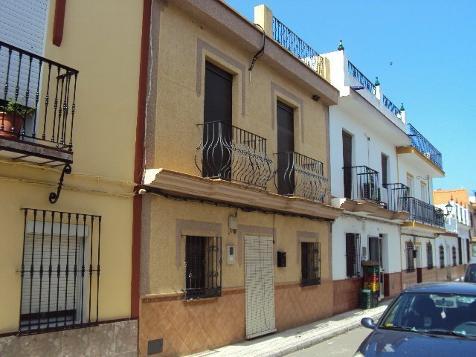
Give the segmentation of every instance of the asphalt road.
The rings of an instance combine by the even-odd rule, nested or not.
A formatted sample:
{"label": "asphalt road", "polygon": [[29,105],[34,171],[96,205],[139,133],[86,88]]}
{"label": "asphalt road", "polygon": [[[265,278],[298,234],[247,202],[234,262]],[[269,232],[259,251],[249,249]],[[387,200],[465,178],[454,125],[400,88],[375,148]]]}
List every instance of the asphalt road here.
{"label": "asphalt road", "polygon": [[352,357],[355,352],[367,335],[370,335],[371,330],[363,327],[360,327],[343,334],[317,344],[309,348],[295,352],[286,356],[290,357],[305,356],[328,357],[326,356]]}

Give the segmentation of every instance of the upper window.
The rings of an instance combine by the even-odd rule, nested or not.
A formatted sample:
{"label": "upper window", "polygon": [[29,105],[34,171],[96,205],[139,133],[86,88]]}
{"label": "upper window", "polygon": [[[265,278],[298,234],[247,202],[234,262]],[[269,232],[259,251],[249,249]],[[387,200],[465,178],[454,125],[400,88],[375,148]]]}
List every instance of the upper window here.
{"label": "upper window", "polygon": [[21,274],[22,278],[21,291],[20,332],[27,333],[47,329],[69,328],[98,321],[98,309],[100,233],[101,217],[90,215],[31,209],[24,209],[24,229],[23,252]]}
{"label": "upper window", "polygon": [[317,242],[301,242],[301,263],[302,285],[311,285],[320,284],[320,244]]}
{"label": "upper window", "polygon": [[186,257],[185,261],[186,265],[185,274],[186,285],[185,294],[186,299],[204,298],[217,296],[221,296],[221,237],[210,237],[186,236]]}
{"label": "upper window", "polygon": [[382,153],[381,156],[382,177],[382,183],[383,187],[387,187],[385,186],[389,183],[388,180],[388,156]]}
{"label": "upper window", "polygon": [[421,198],[423,202],[429,203],[428,188],[428,186],[426,182],[422,181],[420,181],[421,189]]}
{"label": "upper window", "polygon": [[347,277],[350,278],[359,276],[360,260],[360,235],[352,233],[346,233],[346,269]]}
{"label": "upper window", "polygon": [[407,173],[407,184],[410,198],[414,196],[414,177],[410,174]]}

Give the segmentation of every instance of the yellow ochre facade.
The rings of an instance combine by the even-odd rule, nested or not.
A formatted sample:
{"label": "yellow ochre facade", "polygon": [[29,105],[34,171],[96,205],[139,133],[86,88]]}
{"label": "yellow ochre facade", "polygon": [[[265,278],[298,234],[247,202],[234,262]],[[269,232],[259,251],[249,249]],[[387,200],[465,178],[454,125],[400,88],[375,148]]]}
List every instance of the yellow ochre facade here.
{"label": "yellow ochre facade", "polygon": [[[1,199],[0,280],[2,284],[0,295],[0,355],[58,355],[62,353],[102,355],[136,350],[136,321],[131,321],[132,240],[134,148],[136,124],[142,14],[142,2],[91,1],[68,1],[65,10],[62,42],[60,47],[53,44],[53,27],[57,4],[55,0],[50,0],[44,51],[44,57],[78,70],[73,138],[72,174],[65,174],[63,185],[58,201],[52,205],[48,200],[50,192],[56,192],[63,166],[50,167],[25,160],[14,160],[2,156],[0,164],[0,195]],[[91,293],[92,297],[90,317],[93,327],[54,332],[32,336],[15,336],[19,330],[22,283],[22,257],[24,237],[31,233],[26,231],[33,223],[31,214],[25,219],[23,208],[36,209],[37,227],[48,227],[51,222],[50,210],[64,212],[62,224],[58,221],[60,213],[56,214],[53,225],[64,229],[69,212],[74,222],[76,213],[88,215],[86,225],[73,226],[68,244],[73,244],[75,230],[85,229],[91,237],[85,239],[84,255],[87,264],[92,234],[97,235],[100,222],[100,253],[96,237],[91,248],[101,272],[90,273],[95,277],[99,276],[99,292],[96,286],[97,278],[93,278],[89,288],[85,283],[83,294]],[[40,96],[44,101],[47,65],[45,61]],[[43,243],[45,252],[39,253],[41,238],[37,230],[35,254],[46,254],[47,245]],[[122,346],[114,346],[111,341],[122,333],[126,337]],[[63,343],[57,342],[66,338],[82,340],[85,344]],[[52,238],[47,231],[45,241],[57,244],[57,237]],[[68,269],[69,279],[73,279],[73,263],[71,259]],[[30,324],[38,324],[38,319],[30,315]],[[46,300],[47,293],[44,282],[42,300]],[[47,210],[45,222],[41,223],[43,210]],[[65,269],[63,265],[60,280],[64,281]],[[64,296],[51,290],[51,297]],[[63,229],[63,244],[66,250],[66,236]],[[29,276],[29,267],[25,266],[24,276]],[[43,278],[47,276],[48,267],[44,266]],[[95,215],[93,228],[89,218]],[[44,105],[40,103],[39,111],[44,112]],[[52,284],[57,273],[54,266]],[[50,92],[50,106],[54,97]],[[84,311],[84,322],[89,319]],[[76,274],[82,275],[79,266]],[[89,269],[86,263],[86,278]]]}
{"label": "yellow ochre facade", "polygon": [[[271,265],[272,288],[266,292],[272,295],[275,303],[270,308],[270,332],[299,325],[332,315],[334,301],[330,257],[330,229],[332,220],[340,214],[340,210],[331,207],[328,186],[328,106],[336,103],[338,92],[328,82],[298,60],[267,35],[264,53],[258,56],[251,70],[250,63],[262,45],[263,33],[221,1],[155,1],[152,5],[151,45],[149,49],[149,81],[146,126],[144,183],[142,187],[141,296],[139,323],[139,355],[161,352],[165,355],[182,355],[235,342],[249,337],[252,298],[250,276],[245,241],[259,238],[254,242],[272,240],[272,252],[267,256]],[[233,126],[233,141],[243,131],[266,139],[266,155],[270,160],[270,179],[261,187],[234,179],[235,162],[229,164],[231,178],[207,177],[205,166],[207,140],[215,140],[207,135],[206,116],[207,69],[209,65],[231,77],[231,122]],[[293,151],[322,163],[323,172],[309,178],[311,184],[320,185],[325,192],[321,202],[303,193],[284,194],[278,190],[278,171],[276,154],[278,150],[278,101],[285,104],[293,110]],[[196,266],[187,245],[196,240],[220,238],[217,261],[210,257],[210,249],[203,265],[210,277],[210,268],[220,282],[212,283],[221,292],[208,295],[189,295]],[[318,243],[320,265],[319,282],[305,286],[302,275],[302,246],[306,243]],[[248,149],[247,142],[233,143],[230,156],[235,158]],[[278,264],[278,252],[287,254],[285,267]],[[267,8],[260,8],[262,24],[266,27]],[[259,164],[244,167],[251,172],[259,171]],[[220,261],[220,267],[209,267]]]}

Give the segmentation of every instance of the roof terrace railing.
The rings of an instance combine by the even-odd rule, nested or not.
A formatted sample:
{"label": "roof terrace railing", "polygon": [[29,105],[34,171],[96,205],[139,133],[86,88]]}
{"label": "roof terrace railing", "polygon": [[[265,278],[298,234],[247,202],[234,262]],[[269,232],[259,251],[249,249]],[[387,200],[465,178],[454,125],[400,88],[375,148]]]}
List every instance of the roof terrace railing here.
{"label": "roof terrace railing", "polygon": [[289,28],[279,20],[273,16],[272,25],[272,31],[274,40],[318,74],[328,81],[328,77],[326,67],[326,59],[322,56]]}

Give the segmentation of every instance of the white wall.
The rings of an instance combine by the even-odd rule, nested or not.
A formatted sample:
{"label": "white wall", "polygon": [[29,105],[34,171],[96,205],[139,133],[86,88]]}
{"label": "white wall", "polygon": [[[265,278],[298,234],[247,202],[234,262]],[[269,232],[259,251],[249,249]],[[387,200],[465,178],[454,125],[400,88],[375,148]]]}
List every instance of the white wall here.
{"label": "white wall", "polygon": [[[400,249],[400,235],[399,226],[372,220],[359,218],[348,215],[344,215],[336,219],[332,227],[332,265],[333,279],[336,280],[346,279],[346,233],[353,233],[360,234],[361,240],[361,246],[365,248],[368,257],[368,237],[377,237],[381,234],[384,234],[382,253],[383,254],[384,272],[387,273],[399,272],[401,270],[400,257],[396,254]],[[360,255],[363,260],[362,251],[361,250]]]}
{"label": "white wall", "polygon": [[431,172],[428,170],[426,170],[426,165],[415,165],[409,160],[405,160],[405,155],[400,155],[398,163],[399,171],[399,182],[407,184],[407,173],[411,174],[413,177],[414,186],[413,184],[413,197],[418,199],[423,200],[424,195],[422,192],[421,182],[427,183],[426,190],[427,200],[424,201],[428,203],[433,203],[432,191],[433,193],[433,180],[431,176]]}

